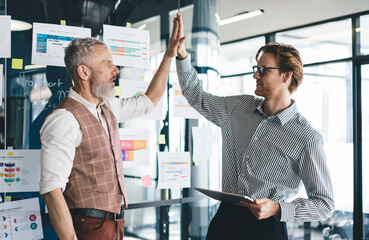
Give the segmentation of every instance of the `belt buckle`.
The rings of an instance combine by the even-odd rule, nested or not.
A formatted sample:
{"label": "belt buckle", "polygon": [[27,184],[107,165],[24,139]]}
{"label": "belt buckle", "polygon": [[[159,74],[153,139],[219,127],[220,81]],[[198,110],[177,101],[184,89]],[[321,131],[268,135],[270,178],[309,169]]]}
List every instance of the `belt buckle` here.
{"label": "belt buckle", "polygon": [[114,221],[118,221],[120,219],[117,219],[117,215],[118,214],[114,213]]}

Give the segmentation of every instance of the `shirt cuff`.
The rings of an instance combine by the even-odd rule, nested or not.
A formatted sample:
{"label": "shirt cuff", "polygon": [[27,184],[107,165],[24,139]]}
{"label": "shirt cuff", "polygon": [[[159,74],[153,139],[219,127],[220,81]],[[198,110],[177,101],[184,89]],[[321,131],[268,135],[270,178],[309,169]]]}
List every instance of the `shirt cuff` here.
{"label": "shirt cuff", "polygon": [[176,59],[176,64],[177,72],[186,72],[191,70],[192,69],[192,65],[191,65],[189,56],[188,55],[185,59],[181,60]]}
{"label": "shirt cuff", "polygon": [[293,203],[284,202],[280,202],[279,204],[281,209],[281,217],[280,221],[283,222],[288,222],[293,221],[295,212]]}
{"label": "shirt cuff", "polygon": [[41,181],[40,186],[40,194],[42,195],[52,191],[58,188],[61,188],[62,190],[62,192],[64,192],[66,185],[66,183],[62,181]]}

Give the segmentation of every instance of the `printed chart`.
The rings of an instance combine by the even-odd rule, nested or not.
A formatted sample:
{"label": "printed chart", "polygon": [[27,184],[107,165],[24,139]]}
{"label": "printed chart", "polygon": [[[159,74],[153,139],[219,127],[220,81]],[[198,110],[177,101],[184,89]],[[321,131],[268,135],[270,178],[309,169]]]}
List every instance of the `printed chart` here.
{"label": "printed chart", "polygon": [[190,152],[158,152],[159,172],[159,177],[157,189],[171,188],[186,188],[191,186],[191,169]]}
{"label": "printed chart", "polygon": [[139,68],[150,68],[150,38],[149,31],[145,30],[140,30],[132,28],[107,25],[103,25],[103,38],[108,47],[109,51],[113,58],[114,64],[120,66],[129,66]]}
{"label": "printed chart", "polygon": [[40,172],[41,150],[15,150],[11,151],[5,150],[0,150],[0,186],[1,192],[30,192],[34,191],[36,192],[40,190],[39,186],[40,180]]}
{"label": "printed chart", "polygon": [[33,26],[32,58],[32,64],[38,64],[58,66],[65,66],[64,61],[64,50],[68,45],[74,38],[82,38],[91,36],[91,29],[78,27],[74,27],[61,25],[52,24],[34,23]]}
{"label": "printed chart", "polygon": [[201,116],[200,115],[196,110],[191,107],[186,99],[182,94],[179,83],[173,82],[172,85],[174,94],[172,94],[173,98],[173,116],[176,117],[186,118],[193,119],[197,119]]}
{"label": "printed chart", "polygon": [[121,128],[120,127],[119,132],[120,140],[122,152],[123,164],[124,168],[131,167],[140,167],[149,166],[149,147],[148,149],[149,134],[148,129]]}
{"label": "printed chart", "polygon": [[19,240],[29,239],[33,240],[39,239],[43,239],[43,235],[41,218],[39,202],[38,198],[34,198],[30,199],[14,201],[10,202],[0,203],[0,220],[1,224],[0,231],[0,239]]}

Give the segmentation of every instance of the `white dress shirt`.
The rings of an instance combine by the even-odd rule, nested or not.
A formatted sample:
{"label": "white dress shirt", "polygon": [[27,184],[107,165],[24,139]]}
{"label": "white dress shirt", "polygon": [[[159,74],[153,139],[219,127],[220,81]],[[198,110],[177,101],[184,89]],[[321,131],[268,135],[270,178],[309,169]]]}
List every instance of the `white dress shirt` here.
{"label": "white dress shirt", "polygon": [[[40,131],[41,143],[41,174],[40,193],[44,194],[58,188],[64,190],[71,172],[75,155],[75,150],[80,144],[82,140],[82,132],[79,123],[72,113],[65,109],[56,109],[46,119]],[[142,115],[148,114],[153,111],[155,107],[149,98],[145,94],[129,98],[118,98],[104,99],[103,101],[112,111],[118,122],[126,121]],[[78,94],[71,88],[68,97],[78,101],[84,105],[102,124],[108,134],[108,130],[104,115],[102,114],[100,104],[96,108],[96,104],[87,101]]]}

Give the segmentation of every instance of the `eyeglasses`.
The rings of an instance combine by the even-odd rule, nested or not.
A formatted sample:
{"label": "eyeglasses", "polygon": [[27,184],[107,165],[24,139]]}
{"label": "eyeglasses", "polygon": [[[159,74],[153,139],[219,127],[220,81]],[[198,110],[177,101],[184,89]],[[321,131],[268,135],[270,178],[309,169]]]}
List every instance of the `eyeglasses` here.
{"label": "eyeglasses", "polygon": [[253,73],[256,73],[257,70],[259,74],[261,76],[263,76],[265,72],[265,70],[270,69],[280,69],[280,67],[272,67],[258,66],[254,66],[252,67],[253,69]]}

